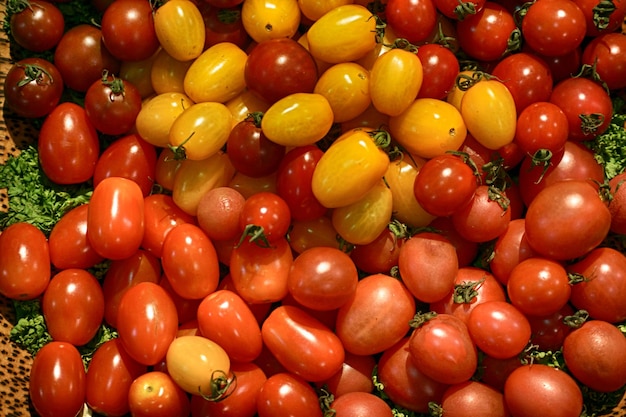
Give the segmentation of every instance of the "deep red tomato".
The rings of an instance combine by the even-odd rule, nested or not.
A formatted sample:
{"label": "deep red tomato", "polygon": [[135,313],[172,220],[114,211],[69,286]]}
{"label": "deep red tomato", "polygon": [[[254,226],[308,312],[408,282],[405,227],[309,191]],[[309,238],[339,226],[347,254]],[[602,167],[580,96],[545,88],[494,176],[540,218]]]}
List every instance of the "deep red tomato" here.
{"label": "deep red tomato", "polygon": [[404,38],[413,44],[417,44],[428,39],[437,24],[437,10],[432,0],[388,0],[385,9],[385,15],[389,26],[398,37]]}
{"label": "deep red tomato", "polygon": [[585,16],[586,22],[586,35],[590,37],[595,37],[604,34],[614,32],[621,26],[626,16],[626,2],[622,1],[613,2],[609,8],[602,0],[574,0]]}
{"label": "deep red tomato", "polygon": [[30,370],[29,387],[30,400],[38,414],[42,417],[65,416],[76,416],[83,409],[86,389],[86,379],[85,370],[81,356],[76,347],[69,343],[56,341],[52,341],[42,347],[35,356]]}
{"label": "deep red tomato", "polygon": [[326,387],[329,392],[333,394],[336,398],[350,392],[372,392],[374,388],[372,380],[372,374],[377,363],[376,358],[372,355],[356,355],[346,352],[344,362],[341,369],[331,377],[323,381],[317,383],[318,387]]}
{"label": "deep red tomato", "polygon": [[12,14],[9,23],[11,37],[17,44],[30,51],[35,52],[41,52],[49,50],[55,47],[62,37],[65,29],[65,19],[62,13],[57,6],[47,1],[34,0],[29,2],[21,11]]}
{"label": "deep red tomato", "polygon": [[626,187],[622,186],[626,178],[626,172],[617,175],[610,179],[609,184],[612,195],[612,197],[609,203],[609,208],[612,217],[611,224],[611,231],[615,233],[626,234]]}
{"label": "deep red tomato", "polygon": [[444,394],[440,405],[443,412],[446,416],[453,417],[459,417],[468,415],[490,417],[507,417],[510,415],[506,406],[502,392],[490,386],[478,381],[468,381],[451,386]]}
{"label": "deep red tomato", "polygon": [[552,103],[544,101],[532,103],[522,110],[518,115],[515,137],[515,141],[520,148],[525,154],[533,156],[540,150],[548,151],[552,154],[558,154],[562,151],[569,136],[569,125],[568,120],[565,114],[559,107]]}
{"label": "deep red tomato", "polygon": [[133,359],[142,364],[150,366],[155,364],[164,359],[170,344],[176,336],[178,328],[178,320],[175,305],[164,289],[156,283],[150,282],[140,282],[126,290],[120,300],[117,319],[117,330],[123,347]]}
{"label": "deep red tomato", "polygon": [[592,39],[583,49],[582,63],[594,67],[597,74],[610,90],[617,90],[626,87],[626,57],[626,35],[619,33],[606,33]]}
{"label": "deep red tomato", "polygon": [[[460,70],[458,60],[452,51],[445,46],[433,43],[423,45],[418,48],[417,55],[422,65],[423,75],[423,81],[418,93],[418,98],[428,97],[429,98],[444,99],[453,87],[457,76]],[[468,2],[467,4],[474,4]]]}
{"label": "deep red tomato", "polygon": [[115,338],[104,343],[96,350],[89,364],[86,376],[86,392],[85,401],[96,413],[112,416],[121,416],[127,414],[130,410],[128,400],[128,395],[131,384],[139,376],[147,371],[147,367],[131,358],[121,345],[119,338]]}
{"label": "deep red tomato", "polygon": [[498,391],[503,392],[506,380],[512,371],[523,365],[518,357],[503,359],[493,358],[485,354],[481,359],[480,365],[482,371],[480,381],[488,385],[497,389]]}
{"label": "deep red tomato", "polygon": [[241,8],[236,6],[217,6],[213,5],[205,8],[200,8],[205,25],[205,41],[204,50],[220,42],[230,42],[244,49],[250,44],[251,38],[244,28],[241,18]]}
{"label": "deep red tomato", "polygon": [[154,417],[187,416],[190,414],[190,400],[185,392],[167,373],[160,371],[149,371],[137,377],[132,383],[128,392],[128,402],[131,415],[137,417]]}
{"label": "deep red tomato", "polygon": [[71,102],[65,102],[58,105],[46,118],[40,130],[37,144],[41,166],[45,174],[54,182],[61,184],[76,184],[84,182],[92,178],[99,155],[100,147],[97,132],[87,115],[83,107]]}
{"label": "deep red tomato", "polygon": [[384,273],[390,273],[391,269],[398,264],[400,249],[406,240],[406,238],[398,236],[388,227],[372,242],[366,245],[358,245],[350,252],[350,256],[359,270],[369,274]]}
{"label": "deep red tomato", "polygon": [[33,57],[23,59],[15,63],[7,73],[4,83],[5,105],[19,116],[29,118],[45,117],[59,104],[63,91],[64,85],[62,77],[55,65],[45,59]]}
{"label": "deep red tomato", "polygon": [[330,404],[330,408],[335,411],[335,417],[353,417],[363,415],[368,415],[380,417],[392,417],[393,413],[391,407],[381,398],[369,392],[351,392],[337,398]]}
{"label": "deep red tomato", "polygon": [[497,238],[494,244],[493,255],[490,260],[489,265],[491,273],[497,278],[500,283],[506,285],[510,276],[512,269],[523,260],[532,256],[534,252],[528,244],[525,234],[525,218],[520,218],[511,221],[506,231]]}
{"label": "deep red tomato", "polygon": [[48,242],[43,232],[29,223],[21,222],[7,227],[0,235],[0,294],[11,299],[20,299],[24,300],[36,298],[41,295],[49,284],[51,275],[50,262],[50,251]]}
{"label": "deep red tomato", "polygon": [[258,417],[322,417],[322,411],[319,403],[317,394],[311,385],[310,385],[302,378],[290,373],[280,373],[270,376],[265,382],[258,393],[257,400]]}
{"label": "deep red tomato", "polygon": [[278,194],[271,192],[258,192],[248,197],[244,203],[240,216],[240,231],[248,235],[248,240],[263,244],[265,239],[270,244],[285,237],[289,229],[291,222],[291,211],[285,200],[281,198]]}
{"label": "deep red tomato", "polygon": [[548,316],[527,316],[531,327],[531,336],[530,343],[537,346],[540,351],[556,351],[562,348],[564,338],[574,329],[564,322],[564,318],[574,314],[574,310],[570,304],[566,304],[560,311]]}
{"label": "deep red tomato", "polygon": [[214,188],[206,192],[200,200],[196,216],[198,224],[211,240],[220,241],[238,239],[241,233],[239,220],[243,206],[245,202],[245,198],[240,192],[233,188],[225,186]]}
{"label": "deep red tomato", "polygon": [[180,325],[179,330],[186,329],[190,327],[194,328],[192,334],[197,335],[199,334],[197,320],[197,311],[202,299],[191,299],[180,296],[173,288],[167,277],[163,274],[158,282],[160,286],[164,288],[174,303],[176,308],[178,319]]}
{"label": "deep red tomato", "polygon": [[507,201],[500,200],[509,198],[504,195],[493,197],[489,185],[479,185],[469,203],[457,210],[451,217],[455,228],[461,236],[468,240],[481,243],[496,239],[505,232],[511,219],[511,209]]}

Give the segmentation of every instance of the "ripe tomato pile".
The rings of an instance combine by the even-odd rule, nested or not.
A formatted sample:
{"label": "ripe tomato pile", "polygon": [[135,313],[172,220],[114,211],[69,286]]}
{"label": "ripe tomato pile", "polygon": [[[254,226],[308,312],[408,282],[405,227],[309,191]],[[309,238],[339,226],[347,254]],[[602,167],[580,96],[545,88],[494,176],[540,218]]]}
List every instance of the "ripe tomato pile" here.
{"label": "ripe tomato pile", "polygon": [[[68,25],[67,1],[30,0],[27,6],[10,1],[8,25],[14,55],[20,52],[3,85],[7,109],[38,126],[37,157],[44,175],[60,187],[84,184],[93,190],[88,203],[69,208],[48,233],[27,221],[13,223],[0,233],[0,294],[16,301],[39,300],[50,340],[35,355],[30,376],[30,401],[41,416],[76,416],[86,404],[94,413],[109,416],[396,416],[579,416],[596,399],[621,398],[626,384],[626,259],[620,243],[626,230],[626,173],[608,170],[589,145],[610,132],[626,137],[614,116],[623,109],[622,89],[626,88],[626,36],[620,30],[626,14],[625,0],[461,0],[168,0],[91,0],[95,21]],[[116,335],[98,346],[86,367],[78,350],[95,338],[104,322]],[[97,278],[92,268],[104,264],[107,271]]]}

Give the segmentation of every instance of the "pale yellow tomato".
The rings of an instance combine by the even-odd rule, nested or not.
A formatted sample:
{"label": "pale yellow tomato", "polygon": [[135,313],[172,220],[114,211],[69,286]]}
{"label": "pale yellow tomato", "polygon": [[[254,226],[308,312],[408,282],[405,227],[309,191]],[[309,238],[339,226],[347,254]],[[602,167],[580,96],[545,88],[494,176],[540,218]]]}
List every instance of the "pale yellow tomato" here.
{"label": "pale yellow tomato", "polygon": [[185,75],[193,61],[180,61],[175,59],[164,49],[160,49],[157,53],[151,68],[150,77],[153,90],[158,94],[172,92],[184,93],[184,81]]}
{"label": "pale yellow tomato", "polygon": [[332,109],[335,123],[340,123],[354,118],[365,111],[371,103],[370,94],[369,73],[365,68],[355,63],[348,62],[336,64],[326,70],[319,78],[314,89],[314,93],[322,94],[328,101]]}
{"label": "pale yellow tomato", "polygon": [[132,83],[139,91],[142,98],[147,98],[155,93],[151,80],[151,70],[156,54],[147,59],[136,61],[123,61],[120,66],[119,77]]}
{"label": "pale yellow tomato", "polygon": [[179,150],[183,149],[186,159],[201,160],[210,157],[222,148],[227,142],[232,126],[232,116],[230,110],[222,103],[211,102],[195,103],[178,116],[170,128],[169,141],[171,146]]}
{"label": "pale yellow tomato", "polygon": [[186,109],[190,107],[194,103],[187,95],[173,92],[160,94],[145,100],[139,113],[136,119],[136,129],[138,134],[149,143],[158,147],[167,147],[169,144],[169,132],[172,125],[178,116]]}
{"label": "pale yellow tomato", "polygon": [[389,118],[389,126],[392,136],[404,149],[410,153],[426,159],[451,151],[458,150],[463,143],[467,135],[467,129],[461,114],[453,105],[441,100],[429,98],[417,98],[402,114]]}
{"label": "pale yellow tomato", "polygon": [[313,23],[309,29],[307,35],[309,46],[309,50],[313,56],[325,62],[334,63],[353,61],[361,58],[376,46],[376,21],[369,10],[364,6],[353,4],[350,4],[334,8]]}
{"label": "pale yellow tomato", "polygon": [[350,4],[354,4],[354,0],[298,0],[298,4],[303,15],[311,21],[315,21],[331,10],[339,6]]}
{"label": "pale yellow tomato", "polygon": [[241,11],[241,21],[246,31],[254,41],[259,42],[265,40],[281,38],[285,37],[290,38],[296,34],[301,20],[301,14],[297,0],[244,0]]}
{"label": "pale yellow tomato", "polygon": [[289,242],[292,249],[297,253],[301,253],[310,248],[315,247],[327,247],[340,248],[340,243],[337,238],[337,232],[332,224],[330,217],[322,216],[312,220],[293,220],[291,228],[289,232]]}
{"label": "pale yellow tomato", "polygon": [[[480,72],[472,70],[462,70],[457,76],[457,82],[447,95],[446,97],[446,101],[451,104],[460,111],[461,107],[461,102],[463,97],[467,90],[464,86],[468,83],[480,82],[480,81],[484,80]],[[461,84],[461,87],[458,85]]]}
{"label": "pale yellow tomato", "polygon": [[228,184],[228,186],[236,190],[246,198],[247,198],[254,194],[261,192],[270,192],[275,193],[277,192],[276,185],[276,173],[273,173],[266,176],[258,177],[252,177],[245,175],[240,172],[236,172]]}
{"label": "pale yellow tomato", "polygon": [[275,102],[265,112],[261,122],[262,131],[269,140],[285,146],[303,146],[312,144],[323,138],[331,129],[334,117],[332,109],[328,101],[323,95],[314,93],[294,93]]}
{"label": "pale yellow tomato", "polygon": [[233,118],[233,125],[244,120],[248,115],[249,113],[256,112],[264,112],[269,108],[270,104],[246,88],[245,90],[232,99],[225,103],[227,108],[230,110]]}
{"label": "pale yellow tomato", "polygon": [[157,37],[162,47],[175,59],[182,61],[192,60],[198,57],[202,52],[204,48],[205,38],[205,24],[201,13],[195,3],[189,0],[170,0],[157,9],[154,15],[154,24]]}
{"label": "pale yellow tomato", "polygon": [[370,72],[370,94],[372,103],[381,113],[396,116],[403,112],[416,98],[423,82],[423,70],[421,62],[415,53],[402,49],[394,48],[379,56],[374,63]]}
{"label": "pale yellow tomato", "polygon": [[245,66],[247,59],[247,54],[235,44],[228,42],[223,42],[214,45],[205,50],[190,66],[184,78],[184,90],[189,97],[196,102],[217,102],[224,103],[242,93],[246,87],[244,73]]}
{"label": "pale yellow tomato", "polygon": [[517,114],[514,100],[509,90],[500,80],[490,79],[475,84],[466,91],[461,102],[461,113],[468,130],[477,141],[488,149],[496,150],[512,142],[515,135],[517,119]]}
{"label": "pale yellow tomato", "polygon": [[389,162],[389,156],[378,147],[371,135],[362,129],[354,129],[343,134],[327,149],[318,162],[314,170],[312,178],[312,190],[314,195],[323,206],[330,208],[346,206],[358,202],[375,185],[380,181],[387,169]]}
{"label": "pale yellow tomato", "polygon": [[338,234],[346,241],[356,245],[366,245],[374,241],[388,225],[391,220],[392,212],[392,192],[381,179],[360,199],[356,202],[349,205],[336,208],[332,211],[332,223]]}

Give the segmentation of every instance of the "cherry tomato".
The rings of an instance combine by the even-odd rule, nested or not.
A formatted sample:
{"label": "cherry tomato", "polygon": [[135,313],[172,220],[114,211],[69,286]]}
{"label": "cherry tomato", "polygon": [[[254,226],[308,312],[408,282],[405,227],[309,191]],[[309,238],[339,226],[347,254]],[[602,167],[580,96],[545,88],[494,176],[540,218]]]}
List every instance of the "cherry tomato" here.
{"label": "cherry tomato", "polygon": [[323,95],[328,100],[333,112],[335,123],[341,123],[347,121],[356,117],[363,113],[371,104],[370,89],[370,76],[369,71],[357,63],[353,62],[345,62],[332,65],[321,74],[315,85],[313,92]]}
{"label": "cherry tomato", "polygon": [[102,38],[104,44],[111,54],[121,61],[139,61],[149,58],[156,52],[160,45],[156,35],[152,4],[147,0],[127,0],[112,2],[104,11],[101,22]]}
{"label": "cherry tomato", "polygon": [[498,238],[501,234],[505,232],[511,219],[511,209],[509,204],[505,201],[499,199],[507,199],[506,195],[497,195],[495,198],[487,185],[479,185],[471,199],[468,203],[452,214],[452,222],[457,232],[464,238],[468,240],[480,243],[489,241]]}
{"label": "cherry tomato", "polygon": [[231,6],[215,6],[199,7],[203,17],[205,28],[205,41],[204,48],[205,50],[218,43],[225,42],[232,42],[244,50],[251,42],[251,37],[245,30],[241,15],[241,7],[238,6],[243,2],[240,0],[238,4]]}
{"label": "cherry tomato", "polygon": [[164,49],[174,58],[180,61],[187,61],[195,59],[200,56],[204,49],[205,33],[204,21],[201,13],[197,6],[191,1],[184,0],[182,1],[171,1],[164,4],[158,8],[154,14],[154,29],[160,45]]}
{"label": "cherry tomato", "polygon": [[171,196],[164,194],[152,194],[144,198],[144,234],[141,247],[159,259],[162,254],[163,243],[166,235],[176,226],[183,223],[194,223],[195,219],[190,215],[181,210],[174,202]]}
{"label": "cherry tomato", "polygon": [[43,117],[51,113],[60,101],[64,86],[62,76],[54,64],[42,58],[25,58],[15,63],[9,70],[4,81],[4,89],[5,103],[7,107],[21,117],[32,118]]}
{"label": "cherry tomato", "polygon": [[411,43],[416,44],[427,40],[432,31],[436,28],[437,22],[437,9],[433,0],[388,0],[385,12],[388,24],[398,37],[406,38]]}
{"label": "cherry tomato", "polygon": [[156,416],[154,417],[164,417],[176,415],[185,416],[190,414],[190,401],[185,391],[179,386],[174,381],[167,373],[160,371],[149,371],[137,377],[132,383],[129,388],[128,395],[128,401],[130,412],[132,416],[141,417]]}
{"label": "cherry tomato", "polygon": [[49,50],[55,47],[63,36],[65,25],[65,19],[58,7],[51,3],[46,1],[31,1],[20,11],[12,13],[9,22],[9,26],[12,39],[20,46],[32,52],[41,52]]}
{"label": "cherry tomato", "polygon": [[169,145],[169,131],[175,120],[186,109],[190,107],[193,103],[187,95],[176,92],[170,92],[157,95],[146,100],[136,118],[136,129],[141,138],[153,145],[160,148],[167,148]]}
{"label": "cherry tomato", "polygon": [[399,236],[393,231],[391,227],[387,227],[378,235],[374,241],[366,245],[358,245],[350,252],[350,256],[359,270],[369,274],[384,273],[389,273],[393,267],[398,265],[400,249],[406,240],[404,237]]}
{"label": "cherry tomato", "polygon": [[249,241],[254,241],[261,243],[260,239],[266,239],[268,243],[284,238],[288,232],[291,221],[291,216],[289,208],[287,204],[281,197],[274,193],[266,192],[260,192],[252,195],[246,199],[242,207],[239,221],[240,227],[240,231],[250,236]]}
{"label": "cherry tomato", "polygon": [[[421,62],[423,71],[423,81],[418,93],[417,97],[422,98],[433,98],[443,100],[452,89],[455,83],[456,77],[460,70],[459,63],[454,54],[450,49],[442,45],[432,43],[422,45],[418,48],[417,55]],[[464,4],[472,4],[474,3],[468,2]]]}
{"label": "cherry tomato", "polygon": [[535,155],[538,150],[547,150],[554,154],[558,154],[562,151],[569,136],[569,123],[566,115],[559,107],[552,103],[544,101],[532,103],[524,108],[519,114],[516,127],[515,142],[526,155]]}
{"label": "cherry tomato", "polygon": [[574,329],[567,324],[565,318],[574,314],[574,310],[570,304],[566,304],[562,309],[555,313],[547,316],[527,316],[531,327],[531,338],[530,343],[537,346],[540,351],[553,351],[562,349],[564,338]]}
{"label": "cherry tomato", "polygon": [[534,252],[530,247],[525,236],[525,218],[511,220],[506,231],[497,238],[494,244],[493,256],[490,261],[490,270],[500,283],[506,285],[510,277],[511,271],[522,261],[533,256]]}
{"label": "cherry tomato", "polygon": [[607,33],[594,38],[589,44],[584,47],[582,58],[583,64],[589,65],[594,67],[598,75],[610,90],[617,90],[626,87],[626,82],[623,81],[626,70],[626,61],[623,57],[626,46],[626,35],[619,33]]}
{"label": "cherry tomato", "polygon": [[243,2],[241,13],[241,17],[244,28],[251,38],[258,43],[268,39],[287,38],[293,37],[296,33],[301,20],[300,10],[298,6],[297,0],[283,0],[279,1],[273,0],[247,0]]}
{"label": "cherry tomato", "polygon": [[505,417],[510,415],[506,406],[502,392],[486,384],[476,381],[467,381],[462,383],[454,385],[447,389],[443,396],[442,401],[440,406],[444,413],[450,416],[475,415],[481,415],[495,417]]}
{"label": "cherry tomato", "polygon": [[179,61],[169,55],[165,49],[160,49],[154,56],[152,64],[150,67],[150,83],[155,93],[159,94],[175,92],[184,94],[184,78],[189,68],[192,64],[194,60],[186,61]]}
{"label": "cherry tomato", "polygon": [[337,398],[332,402],[330,406],[335,412],[337,417],[358,415],[359,413],[363,413],[365,415],[374,415],[382,417],[392,417],[393,415],[391,408],[383,399],[369,392],[351,392]]}
{"label": "cherry tomato", "polygon": [[602,10],[604,3],[598,0],[575,0],[575,2],[584,14],[586,22],[586,35],[590,37],[596,37],[608,33],[614,32],[620,28],[626,15],[626,3],[621,1],[614,3],[612,7]]}
{"label": "cherry tomato", "polygon": [[338,372],[326,380],[316,383],[320,386],[326,386],[329,392],[333,394],[336,398],[351,392],[366,392],[370,393],[374,388],[372,381],[372,374],[376,365],[376,360],[374,356],[370,355],[356,355],[346,352],[343,366]]}
{"label": "cherry tomato", "polygon": [[330,218],[326,216],[322,216],[312,220],[293,220],[289,234],[289,242],[292,249],[297,253],[301,253],[307,249],[321,246],[325,247],[342,248],[341,244],[337,238],[337,232],[334,227]]}
{"label": "cherry tomato", "polygon": [[230,187],[217,187],[206,192],[202,197],[198,205],[197,216],[198,225],[207,235],[212,240],[228,240],[237,239],[241,236],[240,222],[239,222],[242,209],[245,202],[245,197],[236,190]]}

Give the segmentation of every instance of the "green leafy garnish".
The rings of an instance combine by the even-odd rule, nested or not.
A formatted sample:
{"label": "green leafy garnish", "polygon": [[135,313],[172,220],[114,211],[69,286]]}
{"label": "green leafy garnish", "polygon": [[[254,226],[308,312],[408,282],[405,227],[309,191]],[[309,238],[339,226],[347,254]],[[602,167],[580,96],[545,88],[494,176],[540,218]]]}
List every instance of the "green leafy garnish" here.
{"label": "green leafy garnish", "polygon": [[604,167],[606,180],[609,180],[619,174],[626,170],[626,130],[625,126],[626,120],[626,101],[620,97],[615,97],[613,100],[613,114],[611,122],[606,131],[602,134],[597,136],[594,140],[585,142],[586,146],[593,151],[596,161]]}
{"label": "green leafy garnish", "polygon": [[48,332],[43,315],[42,316],[40,303],[38,299],[33,300],[23,301],[14,300],[13,303],[16,315],[16,323],[10,332],[10,340],[17,344],[34,356],[38,350],[53,339]]}

